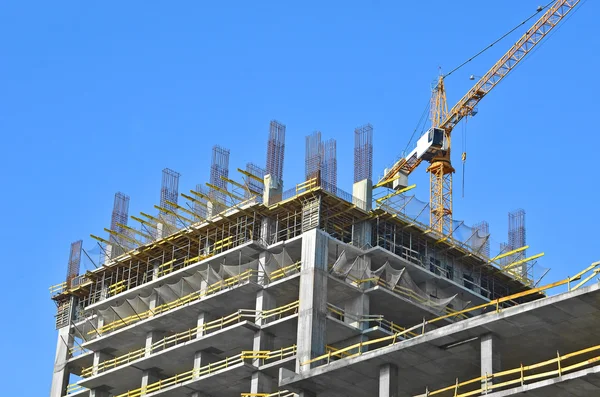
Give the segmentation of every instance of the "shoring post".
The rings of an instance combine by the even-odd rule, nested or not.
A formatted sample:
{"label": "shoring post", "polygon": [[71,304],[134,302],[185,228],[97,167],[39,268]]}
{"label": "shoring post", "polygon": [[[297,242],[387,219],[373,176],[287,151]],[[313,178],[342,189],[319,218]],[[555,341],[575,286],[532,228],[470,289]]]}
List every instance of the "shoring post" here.
{"label": "shoring post", "polygon": [[524,384],[524,368],[522,362],[520,367],[521,381],[521,386],[525,385]]}
{"label": "shoring post", "polygon": [[487,395],[488,389],[488,374],[486,371],[484,378],[484,383],[485,391]]}
{"label": "shoring post", "polygon": [[557,355],[558,371],[558,375],[561,376],[562,376],[561,359],[559,351],[557,351]]}
{"label": "shoring post", "polygon": [[570,280],[571,282],[571,277],[568,277],[567,279],[567,283],[568,291],[571,291]]}
{"label": "shoring post", "polygon": [[426,321],[425,318],[423,318],[422,333],[423,335],[425,332]]}
{"label": "shoring post", "polygon": [[457,377],[456,379],[455,388],[454,397],[458,396],[458,392],[459,382]]}

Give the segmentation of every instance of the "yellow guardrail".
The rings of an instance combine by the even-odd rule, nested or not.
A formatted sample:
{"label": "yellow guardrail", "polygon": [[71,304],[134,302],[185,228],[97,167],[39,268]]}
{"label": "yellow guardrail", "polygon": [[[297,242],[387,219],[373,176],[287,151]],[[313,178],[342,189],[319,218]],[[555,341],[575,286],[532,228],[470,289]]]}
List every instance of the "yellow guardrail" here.
{"label": "yellow guardrail", "polygon": [[260,318],[264,319],[279,315],[291,315],[296,313],[299,305],[299,300],[289,304],[273,309],[262,311],[243,309],[224,317],[204,323],[200,326],[178,333],[163,338],[155,342],[147,348],[145,347],[129,352],[125,354],[82,369],[81,376],[88,377],[126,364],[150,354],[163,350],[169,347],[195,339],[198,335],[211,330],[220,329],[245,319],[256,319]]}
{"label": "yellow guardrail", "polygon": [[236,276],[227,279],[221,280],[213,284],[202,290],[194,292],[171,302],[160,305],[155,308],[117,320],[96,329],[89,331],[88,334],[104,334],[153,316],[159,314],[166,312],[173,309],[198,300],[205,296],[207,296],[223,290],[242,282],[249,281],[257,271],[252,269],[249,269]]}
{"label": "yellow guardrail", "polygon": [[69,351],[70,357],[75,357],[84,353],[90,352],[89,351],[89,350],[78,345],[70,348]]}
{"label": "yellow guardrail", "polygon": [[[414,397],[424,397],[440,395],[459,397],[463,397],[480,395],[513,385],[523,385],[533,380],[555,376],[561,376],[567,373],[586,366],[596,363],[600,361],[600,356],[596,356],[570,365],[564,366],[563,361],[594,352],[600,351],[600,344],[592,347],[561,356],[557,351],[557,357],[549,360],[526,366],[522,365],[519,367],[475,378],[459,383],[457,378],[456,384],[433,391],[427,391],[423,394]],[[556,366],[556,369],[540,372],[540,369],[549,366]],[[497,383],[501,378],[510,378],[510,379]],[[472,389],[473,385],[481,385],[475,390]],[[464,391],[466,386],[471,386],[468,391]],[[460,393],[462,387],[463,392]]]}
{"label": "yellow guardrail", "polygon": [[65,291],[67,287],[67,285],[66,281],[63,282],[49,287],[49,289],[51,296],[53,296],[61,293]]}
{"label": "yellow guardrail", "polygon": [[199,367],[189,371],[155,382],[143,387],[120,394],[114,397],[139,397],[146,394],[161,390],[167,387],[173,386],[203,376],[208,375],[235,365],[244,363],[248,360],[271,360],[284,358],[295,354],[296,349],[295,345],[290,347],[285,348],[275,351],[242,351],[241,354]]}
{"label": "yellow guardrail", "polygon": [[280,278],[285,277],[300,270],[301,266],[301,262],[299,261],[291,265],[275,270],[269,274],[269,278],[271,282],[272,281]]}
{"label": "yellow guardrail", "polygon": [[[551,284],[493,300],[487,303],[451,313],[429,320],[425,320],[421,323],[389,336],[362,342],[319,356],[301,363],[301,365],[306,365],[322,361],[324,361],[323,365],[328,365],[332,358],[339,358],[348,352],[352,352],[351,357],[363,354],[363,347],[371,345],[381,344],[385,343],[385,346],[376,347],[376,349],[391,345],[403,340],[398,337],[404,337],[420,329],[420,336],[426,333],[426,326],[440,321],[446,319],[463,315],[470,312],[476,311],[490,307],[494,307],[496,313],[500,312],[504,309],[500,305],[505,302],[511,302],[519,304],[514,300],[516,299],[546,291],[560,286],[567,285],[569,292],[579,288],[586,282],[590,280],[595,276],[600,273],[600,261],[593,263],[588,267],[574,276]],[[571,287],[571,282],[583,280],[579,283]],[[589,272],[592,274],[582,280],[582,277]]]}
{"label": "yellow guardrail", "polygon": [[73,383],[74,384],[69,384],[66,389],[66,394],[67,396],[73,394],[74,394],[87,389],[77,384]]}
{"label": "yellow guardrail", "polygon": [[296,195],[310,190],[318,186],[317,182],[317,178],[313,178],[306,180],[306,181],[296,185]]}
{"label": "yellow guardrail", "polygon": [[[362,323],[366,323],[370,326],[371,324],[375,324],[384,329],[390,332],[397,333],[401,332],[406,331],[406,328],[392,322],[386,319],[381,315],[374,315],[358,316],[351,314],[347,313],[342,309],[332,304],[328,303],[327,306],[328,311],[333,314],[338,316],[341,320],[347,318]],[[405,338],[412,337],[420,335],[419,334],[409,331],[404,335]]]}

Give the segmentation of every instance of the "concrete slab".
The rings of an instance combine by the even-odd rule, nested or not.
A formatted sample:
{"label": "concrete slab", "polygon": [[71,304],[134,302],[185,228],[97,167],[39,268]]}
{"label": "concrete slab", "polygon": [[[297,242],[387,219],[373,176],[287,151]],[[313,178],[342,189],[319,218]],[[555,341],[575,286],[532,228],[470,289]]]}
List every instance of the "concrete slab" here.
{"label": "concrete slab", "polygon": [[[453,384],[456,378],[467,379],[478,377],[480,369],[479,337],[492,332],[500,339],[500,353],[502,357],[502,368],[516,368],[522,363],[526,365],[555,357],[557,348],[562,354],[587,348],[600,338],[600,283],[588,287],[503,310],[499,313],[493,312],[445,326],[429,332],[424,335],[364,353],[360,356],[339,360],[323,366],[311,369],[301,375],[297,374],[280,380],[280,387],[290,387],[306,389],[328,397],[333,389],[346,386],[348,382],[355,382],[358,376],[370,391],[377,390],[377,377],[376,370],[382,363],[393,363],[399,367],[400,394],[415,395],[423,393],[425,385],[432,390]],[[572,307],[572,317],[562,322],[552,321],[554,310],[537,310],[550,307]],[[577,331],[577,338],[566,335],[564,330]],[[447,343],[466,342],[455,347],[446,348]]]}
{"label": "concrete slab", "polygon": [[533,397],[595,397],[600,395],[600,365],[598,365],[558,377],[544,380],[529,384],[488,394],[489,397],[524,396]]}
{"label": "concrete slab", "polygon": [[93,363],[93,352],[89,351],[89,352],[84,353],[74,357],[72,357],[68,360],[68,364],[70,369],[70,372],[80,376],[82,369],[91,366]]}
{"label": "concrete slab", "polygon": [[[388,289],[381,286],[375,286],[364,291],[369,295],[370,303],[370,312],[373,313],[383,315],[385,319],[405,327],[409,327],[423,321],[423,319],[432,319],[440,316],[442,313],[430,307],[412,301]],[[446,324],[453,321],[449,319],[444,321]]]}
{"label": "concrete slab", "polygon": [[[263,287],[253,282],[246,282],[241,284],[205,297],[199,300],[132,324],[84,343],[82,346],[94,351],[113,349],[111,354],[120,355],[144,346],[146,334],[150,331],[160,331],[181,332],[196,327],[199,312],[208,312],[216,318],[228,315],[240,309],[254,309],[257,291]],[[118,350],[113,348],[118,346]]]}
{"label": "concrete slab", "polygon": [[240,363],[198,378],[180,383],[152,393],[146,394],[147,397],[157,396],[164,397],[180,397],[183,395],[188,395],[195,391],[199,391],[205,395],[209,395],[213,397],[227,397],[238,396],[243,392],[247,392],[250,384],[250,375],[258,369],[250,364]]}

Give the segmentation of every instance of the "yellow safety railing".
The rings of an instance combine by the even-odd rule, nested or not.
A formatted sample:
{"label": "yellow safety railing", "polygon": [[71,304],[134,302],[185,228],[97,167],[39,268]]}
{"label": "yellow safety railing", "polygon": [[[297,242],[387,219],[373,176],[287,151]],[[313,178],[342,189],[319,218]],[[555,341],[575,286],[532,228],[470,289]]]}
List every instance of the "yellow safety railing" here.
{"label": "yellow safety railing", "polygon": [[71,357],[75,357],[84,353],[90,352],[89,351],[89,350],[78,345],[76,346],[74,346],[69,349],[69,353]]}
{"label": "yellow safety railing", "polygon": [[273,393],[242,393],[241,392],[240,397],[294,397],[299,395],[297,394],[287,390],[283,390]]}
{"label": "yellow safety railing", "polygon": [[291,274],[295,273],[300,270],[301,266],[301,262],[299,261],[291,265],[275,270],[269,274],[269,277],[270,281],[273,281],[280,278],[285,277]]}
{"label": "yellow safety railing", "polygon": [[[472,312],[491,307],[493,307],[496,313],[503,311],[501,304],[505,302],[512,302],[518,305],[516,299],[546,291],[560,286],[567,285],[569,291],[575,290],[581,287],[583,283],[589,281],[596,275],[600,273],[600,261],[594,263],[574,276],[557,282],[504,297],[496,299],[490,302],[452,313],[440,316],[430,320],[425,320],[421,323],[389,336],[362,342],[331,352],[324,354],[302,363],[300,365],[306,365],[319,362],[324,362],[320,365],[325,365],[329,363],[332,358],[341,358],[346,352],[353,352],[351,356],[361,355],[364,351],[364,347],[371,345],[376,345],[385,344],[385,346],[380,346],[376,349],[395,344],[401,341],[412,332],[420,331],[419,337],[426,333],[426,326],[440,321],[446,319],[456,317]],[[593,276],[584,278],[581,282],[571,287],[572,282],[580,280],[587,272],[591,272]]]}
{"label": "yellow safety railing", "polygon": [[197,301],[203,297],[213,294],[249,280],[258,272],[252,269],[249,269],[236,276],[227,279],[221,280],[213,284],[202,290],[191,293],[181,298],[175,300],[171,302],[160,305],[155,308],[117,320],[96,329],[89,331],[88,334],[104,334],[153,316],[160,314],[189,303]]}
{"label": "yellow safety railing", "polygon": [[148,348],[144,347],[125,354],[82,369],[81,376],[88,377],[129,363],[145,356],[194,339],[209,331],[217,329],[221,329],[232,324],[237,323],[245,319],[250,319],[252,320],[260,318],[264,319],[283,314],[289,315],[297,313],[299,301],[296,301],[289,304],[273,309],[262,311],[243,309],[229,315],[203,324],[197,327],[175,334],[165,337],[153,343]]}
{"label": "yellow safety railing", "polygon": [[71,384],[69,384],[66,389],[66,396],[77,393],[81,391],[85,390],[87,389],[75,383]]}
{"label": "yellow safety railing", "polygon": [[173,386],[190,380],[211,374],[216,372],[248,361],[257,359],[262,360],[272,360],[284,358],[295,354],[295,345],[275,351],[242,351],[241,354],[199,367],[189,371],[155,382],[143,387],[120,394],[114,397],[139,397],[146,394],[161,390],[167,387]]}
{"label": "yellow safety railing", "polygon": [[63,292],[67,289],[67,282],[65,281],[63,282],[49,287],[49,289],[51,296],[53,296],[59,294]]}
{"label": "yellow safety railing", "polygon": [[111,284],[108,288],[108,292],[110,296],[113,296],[121,292],[126,289],[126,285],[125,284],[126,280],[121,280],[121,281]]}
{"label": "yellow safety railing", "polygon": [[[348,318],[357,322],[370,324],[374,323],[390,332],[398,333],[402,332],[407,329],[386,319],[381,315],[376,315],[356,316],[352,314],[347,313],[342,309],[332,304],[328,303],[327,308],[329,312],[339,317],[339,319],[343,319]],[[418,336],[419,334],[409,331],[404,335],[404,338]]]}
{"label": "yellow safety railing", "polygon": [[317,178],[313,178],[306,180],[306,181],[296,185],[296,195],[300,194],[310,190],[318,186],[317,182]]}
{"label": "yellow safety railing", "polygon": [[[462,382],[457,382],[453,385],[433,391],[427,391],[423,394],[414,397],[423,397],[440,395],[458,397],[477,396],[500,389],[515,385],[523,385],[530,382],[530,381],[555,376],[561,376],[569,372],[582,368],[600,361],[600,356],[596,356],[568,365],[562,364],[566,360],[600,351],[600,344],[592,347],[581,350],[561,356],[557,351],[557,358],[555,358],[527,366],[523,366],[475,378]],[[555,368],[540,372],[540,369],[551,366]],[[474,390],[473,386],[481,386]]]}

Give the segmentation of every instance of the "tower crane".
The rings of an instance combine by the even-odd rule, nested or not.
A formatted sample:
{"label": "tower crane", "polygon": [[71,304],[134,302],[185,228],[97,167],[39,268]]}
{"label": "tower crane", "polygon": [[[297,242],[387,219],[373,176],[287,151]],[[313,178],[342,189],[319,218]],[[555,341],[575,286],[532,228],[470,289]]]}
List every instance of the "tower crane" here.
{"label": "tower crane", "polygon": [[444,82],[444,76],[440,76],[432,92],[431,107],[431,128],[418,139],[416,148],[406,156],[400,159],[390,168],[385,170],[383,176],[374,187],[386,187],[403,190],[408,184],[408,176],[424,161],[430,163],[426,170],[430,175],[430,229],[444,235],[451,236],[453,231],[452,220],[452,176],[454,169],[451,164],[451,134],[453,129],[464,117],[474,115],[476,111],[475,107],[483,97],[489,93],[508,73],[512,71],[523,58],[578,4],[581,0],[556,0],[537,21],[448,112]]}

